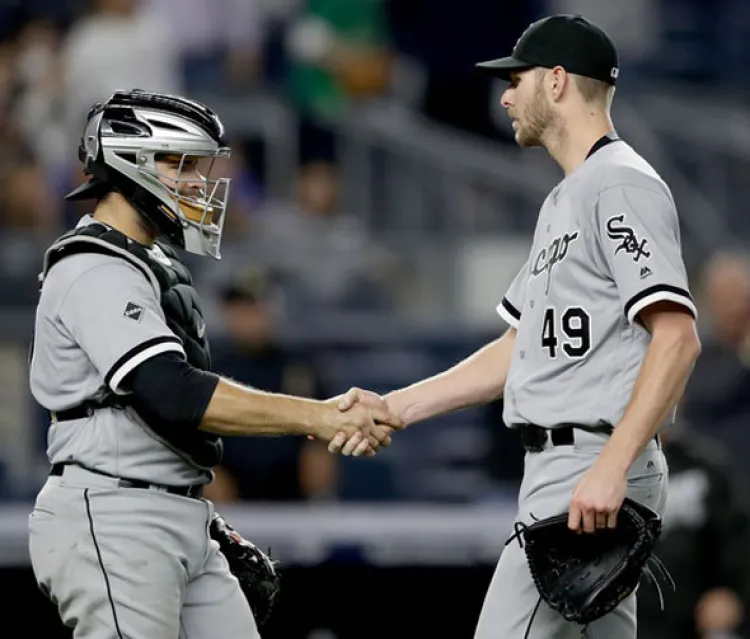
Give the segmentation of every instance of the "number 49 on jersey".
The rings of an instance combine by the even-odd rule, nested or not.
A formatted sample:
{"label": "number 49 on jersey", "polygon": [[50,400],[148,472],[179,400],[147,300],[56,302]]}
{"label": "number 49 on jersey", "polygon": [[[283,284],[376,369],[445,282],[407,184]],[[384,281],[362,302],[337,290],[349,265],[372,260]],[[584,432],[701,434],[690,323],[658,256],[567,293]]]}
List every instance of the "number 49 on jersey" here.
{"label": "number 49 on jersey", "polygon": [[547,350],[550,358],[557,358],[559,348],[567,357],[577,359],[584,357],[591,348],[591,319],[588,313],[581,307],[569,307],[560,312],[554,307],[546,307],[543,318],[541,336],[541,347]]}

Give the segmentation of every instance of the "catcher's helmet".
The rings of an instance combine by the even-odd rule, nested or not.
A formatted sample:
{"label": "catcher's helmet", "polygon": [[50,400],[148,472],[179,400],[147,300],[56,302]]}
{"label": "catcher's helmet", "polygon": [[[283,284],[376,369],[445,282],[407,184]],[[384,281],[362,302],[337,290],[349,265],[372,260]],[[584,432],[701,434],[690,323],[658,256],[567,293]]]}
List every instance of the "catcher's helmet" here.
{"label": "catcher's helmet", "polygon": [[[115,92],[107,101],[94,105],[88,114],[79,150],[79,157],[90,180],[65,196],[70,200],[98,198],[113,190],[122,194],[158,231],[180,248],[193,253],[211,256],[218,259],[230,179],[210,177],[210,170],[216,157],[228,157],[230,153],[223,125],[215,113],[203,104],[178,96],[131,90]],[[176,175],[161,174],[156,161],[167,156],[176,168]],[[194,168],[191,177],[185,177],[183,168],[186,162]],[[205,163],[207,168],[197,168],[196,162]],[[186,183],[193,186],[186,190]]]}

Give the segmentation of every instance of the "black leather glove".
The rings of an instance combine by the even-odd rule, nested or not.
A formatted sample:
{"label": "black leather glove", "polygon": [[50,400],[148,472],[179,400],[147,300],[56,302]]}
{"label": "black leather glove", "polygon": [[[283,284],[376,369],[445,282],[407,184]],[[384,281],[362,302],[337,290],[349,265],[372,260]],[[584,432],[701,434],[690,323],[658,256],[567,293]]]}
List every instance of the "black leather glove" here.
{"label": "black leather glove", "polygon": [[230,570],[237,579],[252,611],[259,628],[266,624],[271,615],[280,586],[280,581],[275,562],[255,545],[241,536],[219,514],[215,514],[210,526],[211,538],[217,541],[228,562]]}

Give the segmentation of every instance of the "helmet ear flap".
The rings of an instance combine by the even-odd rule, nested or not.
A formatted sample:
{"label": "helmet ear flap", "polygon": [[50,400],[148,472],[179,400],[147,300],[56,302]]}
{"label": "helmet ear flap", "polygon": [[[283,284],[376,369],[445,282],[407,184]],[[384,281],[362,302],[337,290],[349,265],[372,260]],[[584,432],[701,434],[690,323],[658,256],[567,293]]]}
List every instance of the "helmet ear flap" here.
{"label": "helmet ear flap", "polygon": [[90,111],[90,115],[78,148],[78,156],[84,167],[84,174],[91,174],[92,170],[92,166],[100,160],[101,149],[100,138],[100,128],[104,110],[103,105],[99,104]]}

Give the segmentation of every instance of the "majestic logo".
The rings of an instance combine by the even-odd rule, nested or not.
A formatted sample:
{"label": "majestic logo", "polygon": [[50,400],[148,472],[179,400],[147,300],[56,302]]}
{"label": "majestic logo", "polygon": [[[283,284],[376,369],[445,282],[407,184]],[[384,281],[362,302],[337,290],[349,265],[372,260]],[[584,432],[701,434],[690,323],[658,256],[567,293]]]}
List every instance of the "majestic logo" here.
{"label": "majestic logo", "polygon": [[143,314],[144,309],[140,306],[133,303],[129,301],[123,313],[124,316],[136,322],[140,321]]}
{"label": "majestic logo", "polygon": [[625,214],[619,214],[608,219],[606,225],[608,237],[613,240],[619,242],[615,250],[615,255],[623,250],[628,254],[632,255],[634,262],[638,262],[641,257],[650,258],[652,254],[647,249],[648,239],[639,240],[635,233],[634,229],[630,226],[623,224]]}
{"label": "majestic logo", "polygon": [[537,276],[548,270],[552,269],[554,265],[564,260],[567,255],[571,243],[578,238],[580,232],[576,231],[572,233],[566,233],[561,236],[556,237],[547,247],[541,249],[537,255],[532,268],[532,272],[533,276]]}

